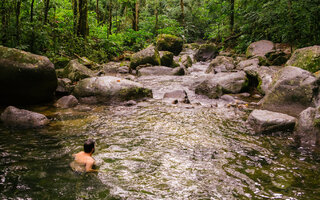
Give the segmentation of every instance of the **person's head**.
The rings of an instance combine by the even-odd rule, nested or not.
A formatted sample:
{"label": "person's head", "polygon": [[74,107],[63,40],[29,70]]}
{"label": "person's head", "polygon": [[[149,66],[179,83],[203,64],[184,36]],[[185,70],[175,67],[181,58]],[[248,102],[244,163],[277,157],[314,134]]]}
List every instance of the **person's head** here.
{"label": "person's head", "polygon": [[84,152],[87,153],[94,153],[95,142],[91,139],[88,139],[84,144]]}

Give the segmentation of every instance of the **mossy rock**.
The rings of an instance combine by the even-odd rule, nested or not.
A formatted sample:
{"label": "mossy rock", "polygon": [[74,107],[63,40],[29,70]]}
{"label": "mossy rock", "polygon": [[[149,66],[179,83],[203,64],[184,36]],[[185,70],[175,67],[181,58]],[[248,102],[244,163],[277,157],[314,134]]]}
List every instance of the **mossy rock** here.
{"label": "mossy rock", "polygon": [[190,68],[191,67],[193,63],[191,57],[188,55],[184,55],[182,56],[181,56],[179,60],[186,68]]}
{"label": "mossy rock", "polygon": [[194,57],[196,61],[207,61],[211,59],[214,59],[219,53],[218,49],[215,44],[204,44],[200,46],[196,53]]}
{"label": "mossy rock", "polygon": [[131,59],[130,68],[132,69],[136,69],[139,65],[150,64],[155,66],[160,65],[161,61],[160,59],[160,55],[157,49],[152,45],[150,45],[150,46],[132,55]]}
{"label": "mossy rock", "polygon": [[54,59],[54,63],[55,69],[61,69],[65,67],[66,67],[70,60],[69,58],[65,57],[59,57]]}
{"label": "mossy rock", "polygon": [[183,45],[183,40],[180,38],[176,36],[168,34],[159,34],[156,41],[156,48],[160,51],[169,51],[173,53],[173,54],[177,56],[182,51]]}
{"label": "mossy rock", "polygon": [[64,77],[68,78],[73,82],[75,82],[81,80],[85,78],[92,77],[94,76],[94,72],[89,69],[80,63],[79,63],[77,59],[73,60],[71,60],[68,65],[64,68],[63,75]]}
{"label": "mossy rock", "polygon": [[0,46],[0,85],[1,95],[6,98],[0,98],[0,104],[8,104],[12,105],[19,104],[35,104],[52,100],[55,91],[57,87],[57,79],[55,70],[53,65],[47,57],[37,55],[27,52],[16,49]]}
{"label": "mossy rock", "polygon": [[286,66],[293,66],[298,67],[304,69],[313,73],[319,71],[320,69],[320,46],[318,45],[314,45],[316,46],[307,47],[295,50],[293,54],[289,60],[287,61]]}
{"label": "mossy rock", "polygon": [[162,66],[173,67],[173,56],[174,56],[172,52],[166,51],[159,51],[161,63]]}
{"label": "mossy rock", "polygon": [[262,108],[276,112],[280,112],[294,116],[297,116],[299,113],[313,104],[314,91],[317,87],[317,79],[309,72],[305,70],[295,67],[291,66],[287,66],[279,71],[274,76],[273,82],[271,84],[270,89],[262,101]]}
{"label": "mossy rock", "polygon": [[248,58],[255,56],[265,56],[267,53],[272,52],[275,50],[275,44],[273,42],[266,40],[261,40],[250,44],[247,49],[246,52],[247,59]]}

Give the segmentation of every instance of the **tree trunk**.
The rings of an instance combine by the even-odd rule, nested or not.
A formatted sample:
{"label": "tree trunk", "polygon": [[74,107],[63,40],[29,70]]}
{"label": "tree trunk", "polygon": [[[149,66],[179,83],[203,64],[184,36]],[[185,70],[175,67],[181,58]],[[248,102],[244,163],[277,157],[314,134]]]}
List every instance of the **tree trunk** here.
{"label": "tree trunk", "polygon": [[155,19],[155,33],[157,33],[158,27],[158,0],[156,0],[155,5],[155,13],[154,11]]}
{"label": "tree trunk", "polygon": [[32,31],[31,35],[30,48],[31,53],[32,52],[34,52],[34,44],[35,40],[34,29],[33,20],[34,14],[33,10],[34,12],[34,1],[36,0],[32,0],[30,14],[30,20],[32,28],[31,33]]}
{"label": "tree trunk", "polygon": [[136,20],[135,19],[136,22],[135,27],[135,31],[138,31],[139,29],[139,25],[138,27],[139,21],[139,0],[136,0],[135,9],[135,14],[136,12],[135,16]]}
{"label": "tree trunk", "polygon": [[44,3],[45,3],[44,14],[44,19],[43,23],[46,24],[48,21],[48,14],[49,10],[50,0],[45,0]]}
{"label": "tree trunk", "polygon": [[181,24],[184,28],[185,25],[185,21],[184,10],[184,4],[183,0],[180,0],[181,14]]}
{"label": "tree trunk", "polygon": [[78,17],[78,0],[72,0],[73,17],[74,34],[77,34],[78,20],[77,21]]}
{"label": "tree trunk", "polygon": [[77,28],[77,32],[78,36],[81,36],[85,38],[89,34],[88,21],[88,13],[87,0],[78,0],[78,7],[77,14],[78,12]]}
{"label": "tree trunk", "polygon": [[108,36],[112,34],[112,8],[113,4],[112,6],[112,0],[109,0],[109,21],[108,19],[109,23],[109,25],[107,37],[108,38],[110,37]]}
{"label": "tree trunk", "polygon": [[99,16],[99,0],[96,0],[96,11],[97,23],[99,24],[100,21]]}
{"label": "tree trunk", "polygon": [[3,34],[1,39],[2,43],[2,44],[6,44],[7,40],[7,31],[8,25],[7,14],[6,10],[7,12],[6,5],[6,0],[3,0],[1,6],[2,26],[2,32]]}
{"label": "tree trunk", "polygon": [[21,5],[22,1],[21,0],[17,0],[16,7],[16,41],[18,46],[20,42],[20,21]]}
{"label": "tree trunk", "polygon": [[230,0],[230,29],[231,35],[233,33],[234,25],[234,5],[235,1],[234,3],[235,0]]}

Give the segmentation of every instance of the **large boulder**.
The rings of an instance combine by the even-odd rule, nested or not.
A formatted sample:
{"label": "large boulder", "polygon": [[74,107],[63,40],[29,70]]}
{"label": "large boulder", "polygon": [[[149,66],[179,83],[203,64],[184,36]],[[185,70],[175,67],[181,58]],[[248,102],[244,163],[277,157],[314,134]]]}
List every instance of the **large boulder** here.
{"label": "large boulder", "polygon": [[255,87],[263,95],[267,93],[272,82],[274,74],[280,69],[276,67],[269,67],[263,66],[253,65],[245,68],[244,69],[244,70],[246,73],[249,80],[249,87]]}
{"label": "large boulder", "polygon": [[295,132],[294,131],[295,138],[299,143],[302,146],[307,146],[311,147],[312,146],[319,145],[320,143],[320,129],[319,124],[320,126],[320,121],[318,117],[316,116],[319,116],[319,108],[320,107],[316,108],[309,107],[300,113],[299,116],[298,121]]}
{"label": "large boulder", "polygon": [[248,81],[245,72],[241,71],[240,72],[224,73],[220,73],[212,75],[207,76],[201,83],[196,86],[195,91],[198,94],[206,95],[210,98],[217,98],[223,95],[223,93],[238,93],[242,91],[243,89],[247,87]]}
{"label": "large boulder", "polygon": [[135,69],[140,65],[148,64],[155,65],[160,65],[161,61],[160,60],[160,56],[158,50],[152,45],[150,45],[150,46],[132,55],[131,60],[130,67],[131,69]]}
{"label": "large boulder", "polygon": [[32,112],[27,110],[21,109],[12,106],[8,106],[1,115],[1,121],[6,125],[15,127],[26,128],[34,128],[41,127],[46,125],[50,122],[49,121],[45,115],[38,113]]}
{"label": "large boulder", "polygon": [[292,132],[295,126],[296,120],[294,117],[285,114],[263,110],[254,110],[249,116],[247,121],[249,125],[253,128],[254,132],[258,134],[263,134],[279,132]]}
{"label": "large boulder", "polygon": [[0,46],[0,90],[1,96],[6,98],[0,98],[0,104],[34,104],[38,103],[52,100],[55,91],[57,87],[57,79],[55,69],[53,65],[47,57],[37,55],[33,54],[23,51],[11,48]]}
{"label": "large boulder", "polygon": [[211,78],[220,85],[225,93],[238,93],[242,91],[243,89],[247,87],[248,81],[245,72],[241,71],[237,72],[225,73],[220,73],[216,74]]}
{"label": "large boulder", "polygon": [[263,108],[268,110],[280,112],[295,116],[299,115],[299,113],[309,107],[313,105],[314,92],[317,88],[317,80],[315,76],[309,72],[300,68],[295,67],[291,66],[288,66],[278,71],[274,76],[274,79],[271,86],[269,91],[266,95],[261,101]]}
{"label": "large boulder", "polygon": [[143,87],[144,86],[139,83],[128,80],[116,77],[108,76],[104,76],[102,77],[96,77],[84,79],[78,82],[74,90],[74,95],[82,100],[86,99],[90,99],[91,102],[96,103],[96,102],[101,103],[110,103],[113,101],[125,101],[133,99],[137,99],[145,97],[152,97],[152,91]]}
{"label": "large boulder", "polygon": [[221,56],[217,56],[214,60],[212,60],[209,66],[206,71],[206,73],[217,73],[222,72],[231,71],[235,68],[234,61],[232,57]]}
{"label": "large boulder", "polygon": [[267,53],[272,52],[275,50],[275,44],[273,42],[266,40],[262,40],[250,44],[248,48],[247,47],[246,55],[248,58],[251,57],[257,56],[264,57]]}
{"label": "large boulder", "polygon": [[298,67],[304,69],[313,73],[319,70],[320,70],[320,47],[319,45],[315,45],[315,46],[308,47],[295,50],[293,54],[286,64],[288,66],[293,66]]}
{"label": "large boulder", "polygon": [[207,61],[215,58],[219,53],[217,48],[215,44],[205,44],[201,45],[194,56],[194,59],[197,61]]}
{"label": "large boulder", "polygon": [[83,64],[79,63],[77,59],[73,59],[75,60],[71,60],[68,64],[64,69],[63,73],[65,77],[69,79],[73,82],[75,82],[85,78],[92,77],[94,76],[94,72],[93,71],[89,69],[85,66]]}
{"label": "large boulder", "polygon": [[176,36],[168,34],[159,34],[156,41],[156,46],[157,50],[162,51],[169,51],[173,53],[175,55],[180,55],[178,54],[182,51],[183,45],[183,40],[180,38]]}
{"label": "large boulder", "polygon": [[174,56],[172,52],[166,51],[159,51],[160,59],[161,64],[162,66],[173,67],[173,58]]}

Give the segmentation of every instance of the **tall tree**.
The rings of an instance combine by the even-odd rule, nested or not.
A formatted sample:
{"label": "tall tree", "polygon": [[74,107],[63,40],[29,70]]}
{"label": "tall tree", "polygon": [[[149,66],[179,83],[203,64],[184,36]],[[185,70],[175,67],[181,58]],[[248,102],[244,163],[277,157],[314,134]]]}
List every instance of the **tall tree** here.
{"label": "tall tree", "polygon": [[132,9],[133,18],[132,21],[132,28],[133,30],[138,31],[139,27],[139,0],[135,0],[135,2]]}
{"label": "tall tree", "polygon": [[184,7],[184,1],[182,0],[180,0],[181,14],[181,24],[184,28],[185,24],[185,20]]}
{"label": "tall tree", "polygon": [[16,10],[16,40],[18,46],[20,42],[20,20],[21,6],[22,0],[17,0],[16,5],[15,12]]}
{"label": "tall tree", "polygon": [[72,4],[74,17],[74,27],[75,33],[79,36],[85,37],[89,35],[88,18],[88,1],[86,0],[72,0]]}
{"label": "tall tree", "polygon": [[108,21],[109,23],[107,24],[109,24],[107,37],[109,38],[109,35],[113,34],[112,33],[112,9],[113,5],[112,4],[112,0],[109,0],[109,4],[108,8],[109,8],[108,10],[109,12],[108,11],[109,15],[108,19],[109,17]]}
{"label": "tall tree", "polygon": [[49,8],[50,2],[50,0],[44,0],[44,19],[43,23],[46,24],[48,21],[48,14],[49,10],[50,6]]}
{"label": "tall tree", "polygon": [[33,22],[34,16],[34,4],[35,0],[32,0],[31,6],[30,9],[30,21],[32,28],[31,32],[30,47],[30,51],[33,52],[34,52],[34,45],[35,41],[34,26]]}
{"label": "tall tree", "polygon": [[234,10],[235,0],[230,0],[230,32],[233,33],[234,25]]}

